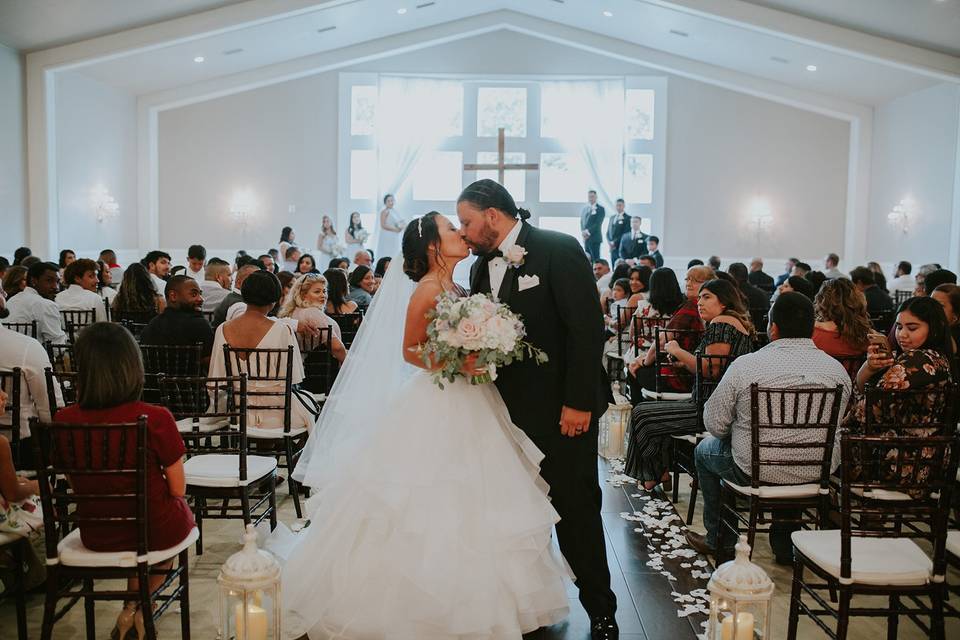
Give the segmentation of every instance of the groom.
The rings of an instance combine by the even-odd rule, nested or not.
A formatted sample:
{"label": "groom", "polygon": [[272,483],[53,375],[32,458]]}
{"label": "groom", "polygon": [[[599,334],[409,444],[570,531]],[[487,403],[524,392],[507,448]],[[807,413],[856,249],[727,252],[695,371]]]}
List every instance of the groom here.
{"label": "groom", "polygon": [[604,325],[596,286],[588,259],[574,237],[535,228],[525,222],[530,213],[518,208],[506,189],[492,180],[481,180],[468,186],[458,198],[457,209],[461,235],[477,257],[471,271],[471,293],[491,293],[523,318],[530,343],[546,352],[550,361],[540,366],[530,358],[501,369],[496,384],[513,420],[545,454],[540,474],[550,486],[550,500],[562,519],[556,526],[560,548],[576,578],[580,600],[590,617],[593,640],[617,639],[619,633],[615,618],[616,598],[611,589],[601,518],[601,492],[598,480],[598,420],[607,407],[606,378],[601,366]]}

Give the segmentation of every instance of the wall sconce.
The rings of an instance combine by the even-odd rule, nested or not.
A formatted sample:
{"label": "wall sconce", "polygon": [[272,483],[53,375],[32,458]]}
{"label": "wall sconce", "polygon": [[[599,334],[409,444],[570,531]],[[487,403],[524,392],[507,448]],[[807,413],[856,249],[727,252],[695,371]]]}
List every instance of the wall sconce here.
{"label": "wall sconce", "polygon": [[98,223],[102,223],[109,218],[114,218],[119,216],[119,205],[104,186],[98,185],[92,189],[91,198],[92,207]]}
{"label": "wall sconce", "polygon": [[887,215],[888,222],[895,228],[900,230],[904,235],[908,234],[911,220],[915,214],[915,210],[911,198],[904,198],[892,208],[892,209]]}
{"label": "wall sconce", "polygon": [[769,202],[762,198],[755,198],[750,205],[748,221],[748,225],[758,236],[766,232],[772,228],[774,219]]}
{"label": "wall sconce", "polygon": [[251,224],[253,220],[256,203],[252,193],[248,188],[235,193],[230,205],[229,213],[234,222],[240,225],[243,232],[245,232]]}

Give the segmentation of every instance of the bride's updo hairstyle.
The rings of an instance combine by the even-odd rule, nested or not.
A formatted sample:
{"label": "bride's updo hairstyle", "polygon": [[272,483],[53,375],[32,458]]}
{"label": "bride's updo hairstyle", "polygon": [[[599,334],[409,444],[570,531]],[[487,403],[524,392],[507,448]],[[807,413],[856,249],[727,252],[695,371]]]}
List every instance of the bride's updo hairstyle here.
{"label": "bride's updo hairstyle", "polygon": [[471,184],[463,190],[456,203],[467,202],[482,210],[490,208],[497,209],[512,218],[519,218],[526,221],[531,215],[530,211],[518,207],[509,192],[499,183],[491,179],[482,179]]}
{"label": "bride's updo hairstyle", "polygon": [[410,222],[405,229],[402,240],[403,268],[405,274],[414,282],[418,282],[429,270],[429,253],[433,252],[435,261],[442,262],[440,247],[441,241],[436,219],[441,213],[432,211]]}

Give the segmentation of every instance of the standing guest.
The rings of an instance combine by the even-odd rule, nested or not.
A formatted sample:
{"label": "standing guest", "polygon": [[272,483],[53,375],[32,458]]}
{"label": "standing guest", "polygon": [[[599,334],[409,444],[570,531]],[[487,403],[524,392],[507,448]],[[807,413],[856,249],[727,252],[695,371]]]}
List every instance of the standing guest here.
{"label": "standing guest", "polygon": [[751,260],[750,267],[750,272],[748,276],[748,281],[753,285],[767,292],[768,295],[772,294],[775,287],[775,283],[774,278],[763,271],[763,262],[761,258],[756,257]]}
{"label": "standing guest", "polygon": [[363,266],[359,266],[350,274],[349,279],[350,291],[348,295],[348,299],[354,301],[362,311],[366,311],[372,301],[373,294],[376,290],[376,281],[372,271],[369,267]]}
{"label": "standing guest", "polygon": [[64,283],[67,287],[55,296],[55,301],[60,310],[68,310],[95,311],[95,321],[100,322],[107,321],[106,308],[104,304],[104,300],[98,292],[99,279],[98,274],[100,268],[97,262],[86,258],[77,260],[68,265],[64,274]]}
{"label": "standing guest", "polygon": [[263,265],[264,270],[276,274],[277,272],[277,265],[272,255],[268,254],[262,254],[257,258],[259,262]]}
{"label": "standing guest", "polygon": [[618,198],[615,203],[616,213],[609,221],[606,234],[606,238],[609,244],[610,254],[611,255],[610,262],[615,265],[620,258],[620,250],[621,240],[624,235],[631,232],[631,216],[625,213],[625,202],[623,198]]}
{"label": "standing guest", "polygon": [[[278,245],[278,255],[283,256],[286,261],[291,261],[291,259],[288,253],[289,249],[297,247],[295,240],[296,235],[292,227],[288,226],[282,227],[280,238]],[[294,264],[299,257],[299,255],[292,260]],[[289,269],[292,271],[295,269]]]}
{"label": "standing guest", "polygon": [[638,266],[630,269],[628,278],[630,289],[630,297],[627,306],[633,308],[637,308],[640,302],[646,299],[649,288],[650,277],[653,271],[645,266]]}
{"label": "standing guest", "polygon": [[227,262],[218,258],[212,258],[206,266],[204,280],[199,283],[203,300],[201,311],[205,313],[214,312],[219,303],[229,294],[231,287],[231,268]]}
{"label": "standing guest", "polygon": [[56,296],[60,289],[59,265],[48,262],[39,262],[28,268],[27,279],[27,287],[19,294],[7,301],[6,305],[9,312],[7,321],[20,323],[36,321],[37,325],[37,338],[42,345],[47,342],[62,344],[67,342],[67,336],[62,327],[60,312],[55,300]]}
{"label": "standing guest", "polygon": [[778,276],[775,281],[775,287],[779,287],[781,285],[792,275],[793,269],[796,264],[800,262],[799,258],[795,258],[791,257],[786,261],[784,273]]}
{"label": "standing guest", "polygon": [[213,342],[213,330],[210,324],[201,313],[204,301],[199,283],[192,277],[178,275],[170,278],[165,289],[166,308],[162,313],[153,318],[143,330],[140,337],[140,343],[147,345],[192,345],[199,344],[203,346],[202,353],[205,365],[209,360]]}
{"label": "standing guest", "polygon": [[337,255],[340,251],[339,239],[331,218],[329,215],[323,215],[321,223],[321,230],[317,240],[317,249],[320,253],[323,260],[328,260]]}
{"label": "standing guest", "polygon": [[113,317],[117,320],[121,320],[124,314],[148,314],[155,315],[163,310],[164,306],[163,298],[157,294],[149,273],[148,273],[141,263],[132,263],[124,273],[123,280],[112,304]]}
{"label": "standing guest", "polygon": [[894,276],[887,287],[889,294],[894,295],[896,291],[907,291],[911,292],[915,289],[916,285],[914,278],[911,274],[912,270],[912,266],[910,262],[901,260],[898,264],[894,272]]}
{"label": "standing guest", "polygon": [[874,272],[868,268],[864,267],[857,267],[850,273],[850,277],[856,289],[862,293],[866,300],[866,305],[867,313],[871,316],[876,316],[893,310],[893,302],[889,295],[881,288],[876,284]]}
{"label": "standing guest", "polygon": [[32,255],[32,250],[28,247],[20,247],[14,251],[14,260],[13,264],[18,265],[22,264],[23,260]]}
{"label": "standing guest", "polygon": [[60,250],[58,263],[60,268],[61,279],[66,268],[77,259],[74,251],[69,249]]}
{"label": "standing guest", "polygon": [[597,283],[598,291],[602,291],[610,287],[611,277],[611,271],[609,263],[606,259],[600,258],[593,262],[593,273]]}
{"label": "standing guest", "polygon": [[213,319],[212,326],[216,328],[225,322],[227,313],[232,306],[243,301],[241,290],[243,283],[247,277],[256,272],[260,271],[259,265],[255,264],[245,264],[238,269],[233,287],[229,293],[225,295],[215,309]]}
{"label": "standing guest", "polygon": [[626,261],[629,264],[635,264],[641,255],[646,255],[647,236],[641,230],[642,218],[633,216],[630,220],[630,231],[621,236],[619,251],[619,259]]}
{"label": "standing guest", "polygon": [[713,255],[707,259],[707,265],[713,269],[715,273],[719,273],[721,269],[721,260],[719,256]]}
{"label": "standing guest", "polygon": [[341,269],[329,269],[323,274],[327,281],[327,294],[326,313],[331,314],[347,314],[356,312],[358,307],[357,303],[348,298],[349,285],[346,274]]}
{"label": "standing guest", "polygon": [[141,260],[141,264],[147,269],[157,294],[162,297],[166,286],[166,279],[169,275],[171,264],[171,259],[170,255],[163,251],[155,250],[150,252]]}
{"label": "standing guest", "polygon": [[297,272],[299,263],[302,254],[299,248],[295,246],[291,246],[286,249],[283,267],[283,271]]}
{"label": "standing guest", "polygon": [[[147,459],[146,480],[148,509],[147,538],[149,551],[169,549],[183,543],[196,526],[193,515],[184,498],[186,485],[183,462],[185,447],[173,417],[167,409],[139,401],[143,390],[144,372],[140,350],[130,333],[120,326],[112,323],[97,323],[83,330],[77,340],[74,350],[78,367],[77,403],[58,411],[56,421],[69,424],[111,424],[136,422],[141,415],[147,417]],[[84,547],[97,552],[136,551],[138,537],[137,523],[133,521],[91,522],[83,518],[134,516],[138,508],[132,501],[105,498],[99,501],[83,501],[78,507],[80,537]],[[108,435],[94,432],[90,439],[61,437],[60,450],[68,451],[79,460],[85,459],[87,445],[93,449],[92,460],[116,456],[122,445],[119,431]],[[66,478],[77,493],[130,494],[134,488],[134,480],[108,475],[74,475]],[[125,638],[132,627],[143,628],[143,613],[137,610],[137,602],[127,601],[118,617],[114,637]],[[162,584],[166,576],[150,574],[148,589],[151,593]],[[135,464],[135,450],[127,445],[125,467]],[[137,578],[127,578],[127,589],[136,591],[139,587]],[[169,560],[150,567],[161,570],[168,569],[173,563]]]}
{"label": "standing guest", "polygon": [[373,261],[368,251],[362,249],[355,253],[352,264],[349,268],[350,272],[358,266],[362,266],[371,267]]}
{"label": "standing guest", "polygon": [[187,253],[187,266],[185,275],[201,282],[205,277],[205,269],[207,252],[204,246],[196,244],[189,247]]}
{"label": "standing guest", "polygon": [[812,338],[816,346],[831,356],[861,356],[867,351],[868,337],[872,330],[865,299],[860,293],[851,280],[843,278],[826,281],[814,299],[816,322]]}
{"label": "standing guest", "polygon": [[954,284],[941,284],[934,289],[930,297],[942,305],[947,321],[953,343],[954,353],[958,353],[958,347],[960,347],[960,287]]}
{"label": "standing guest", "polygon": [[8,268],[3,277],[2,286],[7,302],[15,295],[23,291],[27,286],[27,269],[20,265],[15,265]]}
{"label": "standing guest", "polygon": [[360,214],[359,212],[355,211],[351,213],[349,224],[345,232],[345,241],[348,253],[358,251],[364,249],[364,245],[369,236],[369,232],[363,227]]}
{"label": "standing guest", "polygon": [[597,192],[591,189],[588,193],[588,202],[581,211],[581,222],[580,226],[584,249],[590,257],[591,261],[600,257],[600,248],[602,237],[602,223],[605,216],[605,208],[597,203]]}
{"label": "standing guest", "polygon": [[845,278],[848,276],[838,269],[840,258],[836,253],[828,253],[824,260],[825,267],[824,274],[827,279]]}
{"label": "standing guest", "polygon": [[377,260],[374,270],[374,276],[378,283],[384,278],[391,262],[391,258],[389,257],[382,257]]}
{"label": "standing guest", "polygon": [[[768,332],[771,342],[756,353],[745,354],[730,365],[704,407],[703,423],[710,435],[696,446],[695,457],[700,489],[703,493],[705,536],[689,530],[684,533],[690,546],[704,554],[716,555],[717,532],[720,525],[721,480],[749,487],[752,467],[751,385],[755,383],[762,387],[783,389],[800,388],[832,389],[842,387],[840,414],[842,416],[851,392],[850,377],[838,362],[818,349],[810,338],[814,329],[814,310],[809,300],[800,294],[789,292],[779,297],[770,314]],[[764,467],[760,481],[781,484],[799,484],[817,482],[820,469],[799,465]],[[793,555],[790,535],[799,525],[775,520],[770,531],[769,542],[778,564],[792,564]],[[823,439],[823,430],[815,429],[806,434],[784,429],[780,435],[781,443],[816,443],[818,437]],[[830,469],[836,469],[840,462],[839,432],[837,433]]]}
{"label": "standing guest", "polygon": [[647,238],[647,255],[655,261],[655,268],[659,268],[663,266],[664,260],[659,250],[659,238],[654,235],[649,235]]}
{"label": "standing guest", "polygon": [[296,273],[298,274],[315,273],[319,273],[314,259],[311,254],[303,254],[298,262]]}
{"label": "standing guest", "polygon": [[884,291],[888,289],[885,275],[880,264],[874,261],[869,261],[866,266],[874,275],[874,279],[877,286]]}
{"label": "standing guest", "polygon": [[748,309],[751,313],[764,314],[770,307],[770,302],[768,294],[759,288],[750,284],[748,277],[748,271],[745,264],[738,262],[729,264],[727,272],[735,280],[738,287],[746,299]]}
{"label": "standing guest", "polygon": [[396,200],[392,194],[386,194],[383,199],[384,207],[379,214],[379,230],[376,253],[379,255],[392,257],[401,253],[401,235],[408,222],[395,210]]}
{"label": "standing guest", "polygon": [[123,268],[117,262],[116,253],[111,249],[105,249],[100,252],[99,259],[107,264],[110,268],[113,282],[118,284],[122,281],[123,273]]}
{"label": "standing guest", "polygon": [[342,363],[347,354],[346,350],[342,341],[342,333],[339,325],[325,313],[328,304],[327,281],[323,275],[317,274],[306,274],[295,279],[289,293],[282,303],[278,316],[280,318],[292,318],[303,324],[307,324],[314,330],[331,327],[331,349],[335,358]]}
{"label": "standing guest", "polygon": [[[690,400],[645,402],[637,405],[633,411],[625,473],[641,482],[648,491],[657,485],[670,480],[670,436],[697,433],[697,399]],[[723,280],[712,280],[701,285],[698,300],[699,316],[708,325],[696,351],[708,355],[728,356],[733,359],[752,351],[755,331],[739,292],[733,284]],[[681,347],[675,339],[664,344],[664,350],[691,373],[696,372],[697,362],[695,354]],[[718,377],[713,371],[703,371],[703,375],[709,378]]]}
{"label": "standing guest", "polygon": [[950,271],[945,269],[937,269],[927,274],[923,282],[924,291],[924,295],[930,296],[937,287],[943,284],[957,284],[957,275]]}

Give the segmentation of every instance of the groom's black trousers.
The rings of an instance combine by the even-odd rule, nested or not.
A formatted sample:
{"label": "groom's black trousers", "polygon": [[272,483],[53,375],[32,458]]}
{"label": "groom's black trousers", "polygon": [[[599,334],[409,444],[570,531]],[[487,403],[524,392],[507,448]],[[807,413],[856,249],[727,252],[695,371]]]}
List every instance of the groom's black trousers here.
{"label": "groom's black trousers", "polygon": [[595,416],[587,433],[577,437],[571,438],[561,435],[559,423],[553,435],[527,433],[545,455],[541,468],[541,475],[550,486],[550,498],[561,519],[556,528],[560,548],[575,576],[581,603],[590,616],[612,616],[616,609],[616,597],[611,589],[601,513],[602,495],[598,479],[598,444],[599,420]]}

